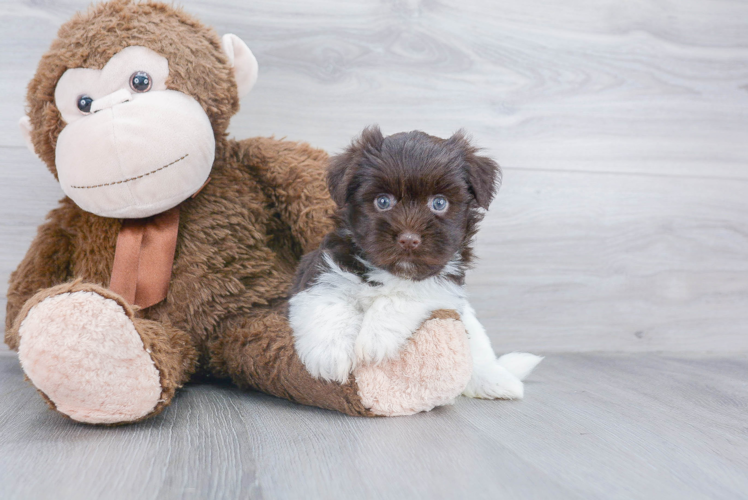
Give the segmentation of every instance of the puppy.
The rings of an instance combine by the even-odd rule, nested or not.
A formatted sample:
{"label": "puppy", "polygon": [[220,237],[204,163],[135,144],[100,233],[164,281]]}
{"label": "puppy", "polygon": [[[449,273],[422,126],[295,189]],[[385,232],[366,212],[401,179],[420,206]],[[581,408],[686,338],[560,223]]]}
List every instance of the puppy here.
{"label": "puppy", "polygon": [[530,354],[512,353],[496,359],[488,337],[467,300],[464,288],[465,273],[473,259],[472,240],[485,211],[495,195],[501,174],[498,165],[489,158],[480,155],[461,132],[445,140],[417,131],[384,137],[377,127],[370,127],[341,154],[331,159],[328,172],[328,190],[339,208],[336,218],[336,229],[325,237],[319,249],[304,256],[296,275],[291,293],[289,319],[294,331],[296,350],[308,371],[317,378],[345,382],[357,363],[376,363],[396,357],[410,336],[436,309],[453,309],[458,311],[469,336],[473,367],[472,379],[464,392],[466,396],[485,398],[522,398],[523,380],[542,358]]}

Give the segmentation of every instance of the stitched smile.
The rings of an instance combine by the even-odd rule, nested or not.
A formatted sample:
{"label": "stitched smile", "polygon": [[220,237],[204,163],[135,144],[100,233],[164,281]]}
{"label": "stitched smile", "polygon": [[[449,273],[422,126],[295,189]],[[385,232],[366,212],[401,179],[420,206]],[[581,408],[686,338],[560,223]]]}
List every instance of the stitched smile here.
{"label": "stitched smile", "polygon": [[142,174],[138,176],[114,182],[107,183],[95,185],[85,186],[71,186],[71,188],[78,189],[89,189],[108,186],[116,185],[125,183],[139,179],[148,176],[157,172],[165,169],[175,164],[189,156],[190,155],[186,154],[178,159],[168,164],[154,170],[150,172]]}

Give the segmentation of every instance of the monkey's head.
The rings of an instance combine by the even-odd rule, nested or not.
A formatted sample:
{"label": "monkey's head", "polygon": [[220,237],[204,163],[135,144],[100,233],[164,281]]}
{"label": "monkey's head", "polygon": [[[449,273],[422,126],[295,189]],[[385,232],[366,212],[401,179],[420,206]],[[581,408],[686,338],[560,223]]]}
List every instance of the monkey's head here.
{"label": "monkey's head", "polygon": [[208,177],[215,158],[225,146],[229,119],[239,109],[239,98],[250,91],[257,78],[257,62],[248,47],[235,35],[218,36],[215,32],[181,10],[161,3],[114,0],[78,14],[60,28],[57,38],[42,59],[27,91],[27,114],[19,123],[28,146],[44,161],[60,183],[64,192],[82,209],[104,217],[129,218],[147,217],[171,209],[200,189]]}

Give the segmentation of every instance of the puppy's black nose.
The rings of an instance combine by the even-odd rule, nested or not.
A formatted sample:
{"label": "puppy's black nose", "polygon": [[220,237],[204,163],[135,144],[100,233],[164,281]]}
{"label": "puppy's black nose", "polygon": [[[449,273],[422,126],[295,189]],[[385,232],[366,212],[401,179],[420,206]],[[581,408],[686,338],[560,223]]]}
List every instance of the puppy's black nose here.
{"label": "puppy's black nose", "polygon": [[414,250],[421,244],[421,240],[420,236],[414,233],[410,232],[404,232],[399,235],[398,241],[399,245],[405,250]]}

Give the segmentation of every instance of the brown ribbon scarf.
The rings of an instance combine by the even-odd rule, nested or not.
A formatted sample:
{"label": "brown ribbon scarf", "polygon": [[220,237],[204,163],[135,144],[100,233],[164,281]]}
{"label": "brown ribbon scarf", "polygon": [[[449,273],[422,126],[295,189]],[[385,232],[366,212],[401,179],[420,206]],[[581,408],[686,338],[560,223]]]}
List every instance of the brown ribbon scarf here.
{"label": "brown ribbon scarf", "polygon": [[[144,309],[159,303],[166,298],[170,283],[179,227],[180,205],[152,217],[137,219],[124,219],[117,240],[113,267],[111,275],[109,289],[125,298],[129,303]],[[210,176],[205,182],[190,198],[194,198],[212,181]]]}
{"label": "brown ribbon scarf", "polygon": [[109,288],[123,297],[131,304],[144,308],[150,307],[165,299],[169,288],[178,232],[180,207],[178,206],[165,212],[143,219],[124,219],[117,240],[114,261]]}

